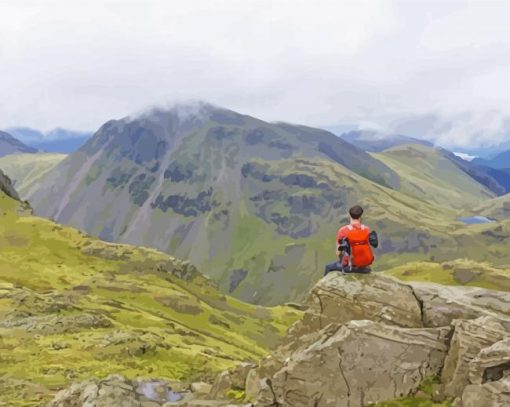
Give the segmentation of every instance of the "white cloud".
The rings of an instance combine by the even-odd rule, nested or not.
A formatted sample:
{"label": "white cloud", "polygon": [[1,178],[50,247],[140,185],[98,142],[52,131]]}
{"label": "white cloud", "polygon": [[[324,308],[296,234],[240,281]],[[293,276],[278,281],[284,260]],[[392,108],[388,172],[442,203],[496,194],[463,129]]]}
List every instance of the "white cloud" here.
{"label": "white cloud", "polygon": [[201,99],[269,120],[281,120],[328,127],[357,123],[388,131],[412,128],[414,135],[433,139],[446,146],[465,146],[496,143],[509,137],[510,95],[506,90],[510,84],[510,26],[506,21],[510,11],[510,3],[485,0],[475,1],[436,1],[218,0],[155,0],[137,1],[92,0],[85,2],[73,0],[0,0],[0,127],[27,125],[47,130],[57,126],[85,130],[94,129],[110,118],[122,117],[151,105],[182,99]]}

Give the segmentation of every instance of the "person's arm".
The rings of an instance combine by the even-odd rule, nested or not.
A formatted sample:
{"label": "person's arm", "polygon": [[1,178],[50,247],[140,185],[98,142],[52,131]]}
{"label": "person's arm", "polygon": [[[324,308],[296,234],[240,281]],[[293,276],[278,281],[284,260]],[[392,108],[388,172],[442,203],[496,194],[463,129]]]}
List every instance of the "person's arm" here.
{"label": "person's arm", "polygon": [[369,241],[370,245],[374,248],[377,248],[379,244],[379,240],[376,231],[371,231],[369,235]]}
{"label": "person's arm", "polygon": [[339,258],[341,254],[341,252],[338,248],[340,243],[347,235],[345,232],[344,228],[340,228],[337,233],[336,240],[336,247],[335,245],[336,253],[336,257]]}

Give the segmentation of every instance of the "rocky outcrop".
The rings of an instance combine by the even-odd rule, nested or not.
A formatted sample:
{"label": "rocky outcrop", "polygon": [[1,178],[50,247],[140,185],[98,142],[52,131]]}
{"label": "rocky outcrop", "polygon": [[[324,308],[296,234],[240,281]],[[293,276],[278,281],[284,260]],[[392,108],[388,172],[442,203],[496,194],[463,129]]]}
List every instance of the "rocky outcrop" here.
{"label": "rocky outcrop", "polygon": [[[462,377],[468,384],[463,390],[460,397],[456,399],[455,404],[457,406],[465,407],[488,406],[501,407],[510,405],[510,338],[506,332],[506,338],[493,344],[479,351],[476,357],[469,362],[469,369],[467,381],[464,374]],[[499,335],[498,326],[492,322],[492,334]],[[484,323],[488,321],[478,321]]]}
{"label": "rocky outcrop", "polygon": [[[445,361],[442,373],[443,391],[444,397],[453,398],[460,396],[466,385],[470,384],[470,364],[474,362],[475,358],[479,359],[480,353],[490,346],[506,337],[510,337],[510,322],[504,323],[496,318],[488,317],[481,317],[475,320],[458,320],[453,323],[454,329],[454,333],[451,342],[449,351]],[[483,369],[475,368],[472,374],[472,380],[476,382],[482,382],[484,373]]]}
{"label": "rocky outcrop", "polygon": [[88,329],[107,328],[112,326],[112,322],[104,315],[87,313],[66,316],[58,315],[47,315],[39,316],[25,315],[22,313],[13,313],[0,322],[0,328],[13,328],[25,330],[29,332],[46,335],[53,334],[77,332],[84,329]]}
{"label": "rocky outcrop", "polygon": [[405,283],[380,275],[348,275],[332,274],[321,280],[311,292],[308,302],[309,307],[302,320],[293,326],[285,343],[248,374],[245,389],[249,397],[255,399],[257,407],[284,406],[300,407],[311,406],[360,407],[381,401],[414,395],[419,391],[421,382],[428,377],[440,377],[442,382],[435,395],[438,400],[455,400],[456,407],[510,405],[508,390],[510,323],[510,294],[477,288],[451,287],[421,283]]}
{"label": "rocky outcrop", "polygon": [[[229,407],[234,406],[233,402],[226,400],[220,400],[202,399],[203,391],[211,389],[207,383],[194,383],[188,386],[181,384],[158,380],[130,380],[120,375],[112,375],[102,380],[94,379],[75,384],[59,392],[48,407],[170,407],[174,406],[187,407]],[[235,404],[235,406],[251,406],[251,404]]]}
{"label": "rocky outcrop", "polygon": [[[246,363],[220,374],[212,386],[200,384],[201,391],[171,405],[194,406],[216,406],[239,405],[262,407],[361,407],[388,400],[418,395],[432,397],[437,401],[450,400],[455,407],[486,407],[510,405],[510,294],[477,288],[450,287],[420,283],[404,283],[382,275],[350,275],[330,274],[319,282],[311,292],[304,317],[292,327],[285,342],[256,366]],[[424,390],[423,383],[439,377],[442,382],[427,394]],[[60,407],[73,404],[53,404]]]}
{"label": "rocky outcrop", "polygon": [[29,203],[25,201],[21,201],[19,196],[12,183],[11,179],[0,169],[0,193],[3,193],[9,197],[19,202],[18,206],[15,211],[20,215],[28,215],[32,214],[32,209],[29,204]]}
{"label": "rocky outcrop", "polygon": [[120,375],[111,375],[104,379],[100,380],[90,380],[73,385],[67,389],[60,391],[55,397],[49,407],[110,407],[114,406],[131,407],[156,407],[163,406],[184,405],[190,398],[190,392],[186,390],[182,391],[173,389],[170,383],[163,381],[155,381],[139,380],[131,381]]}
{"label": "rocky outcrop", "polygon": [[353,320],[368,319],[386,324],[407,327],[422,327],[420,306],[411,287],[397,282],[393,279],[372,274],[363,276],[353,275],[346,279],[341,276],[322,279],[312,290],[308,301],[310,308],[306,318],[302,323],[314,329],[320,329],[331,323],[344,323]]}
{"label": "rocky outcrop", "polygon": [[0,190],[6,194],[8,196],[14,199],[19,200],[19,197],[13,186],[11,181],[9,177],[4,173],[0,170]]}
{"label": "rocky outcrop", "polygon": [[413,282],[409,284],[421,305],[423,321],[423,326],[445,326],[451,324],[453,320],[460,319],[473,319],[483,316],[498,316],[505,315],[510,317],[510,302],[509,293],[474,287],[442,286],[435,284]]}
{"label": "rocky outcrop", "polygon": [[479,407],[483,406],[492,407],[506,407],[510,405],[510,375],[507,373],[501,380],[480,385],[467,385],[461,398],[456,400],[454,406],[457,407]]}

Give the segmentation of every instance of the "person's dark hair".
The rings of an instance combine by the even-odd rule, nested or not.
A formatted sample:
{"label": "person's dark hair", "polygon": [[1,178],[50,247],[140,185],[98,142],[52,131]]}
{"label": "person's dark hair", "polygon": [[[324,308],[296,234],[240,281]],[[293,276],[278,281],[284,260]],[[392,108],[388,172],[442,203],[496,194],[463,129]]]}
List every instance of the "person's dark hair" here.
{"label": "person's dark hair", "polygon": [[352,219],[358,219],[362,216],[363,212],[363,210],[361,206],[357,205],[350,208],[349,213]]}

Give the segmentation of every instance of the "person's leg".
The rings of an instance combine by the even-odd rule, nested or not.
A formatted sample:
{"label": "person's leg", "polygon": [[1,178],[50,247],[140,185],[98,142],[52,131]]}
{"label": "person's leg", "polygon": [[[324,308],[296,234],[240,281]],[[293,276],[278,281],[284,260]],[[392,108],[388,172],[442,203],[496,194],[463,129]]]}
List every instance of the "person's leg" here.
{"label": "person's leg", "polygon": [[324,275],[325,276],[331,272],[334,271],[341,271],[343,270],[342,266],[339,261],[335,261],[337,262],[330,263],[325,266],[325,270]]}

